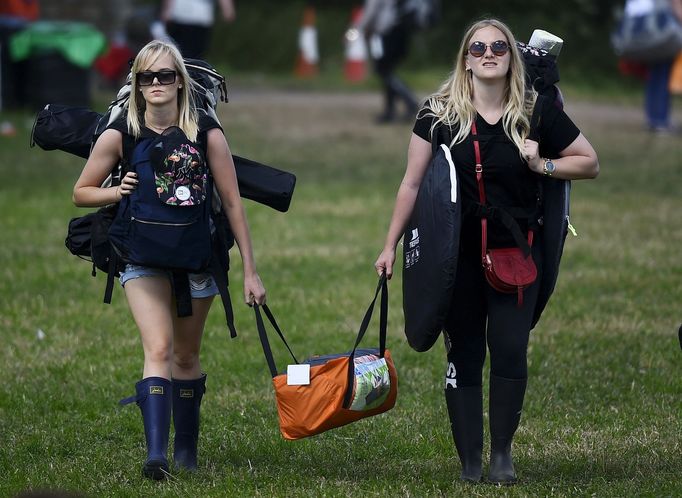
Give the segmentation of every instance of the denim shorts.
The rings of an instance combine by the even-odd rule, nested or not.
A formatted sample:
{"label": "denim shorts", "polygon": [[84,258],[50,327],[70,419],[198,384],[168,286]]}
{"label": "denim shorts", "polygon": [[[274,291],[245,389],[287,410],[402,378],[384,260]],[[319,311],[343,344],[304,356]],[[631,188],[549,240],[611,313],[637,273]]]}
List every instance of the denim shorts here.
{"label": "denim shorts", "polygon": [[[219,291],[213,277],[207,273],[196,274],[192,273],[188,273],[191,297],[195,299],[210,297],[219,294]],[[159,276],[165,276],[171,279],[171,272],[166,270],[142,266],[127,264],[119,279],[122,286],[129,280],[146,277]]]}

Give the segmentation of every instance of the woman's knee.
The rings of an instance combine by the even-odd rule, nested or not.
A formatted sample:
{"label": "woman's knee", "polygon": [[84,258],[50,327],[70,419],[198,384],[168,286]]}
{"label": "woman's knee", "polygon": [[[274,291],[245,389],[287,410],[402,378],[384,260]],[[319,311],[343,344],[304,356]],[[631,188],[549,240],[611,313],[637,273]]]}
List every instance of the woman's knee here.
{"label": "woman's knee", "polygon": [[149,362],[158,363],[169,363],[173,357],[172,345],[169,343],[158,343],[160,344],[148,345],[144,348],[145,360]]}
{"label": "woman's knee", "polygon": [[499,353],[495,354],[491,351],[490,359],[491,361],[491,373],[499,377],[514,379],[522,379],[527,378],[527,355],[525,350],[514,353],[510,352]]}
{"label": "woman's knee", "polygon": [[173,360],[175,367],[181,370],[194,370],[198,366],[199,362],[199,351],[186,351],[188,350],[178,351],[176,350],[173,354]]}

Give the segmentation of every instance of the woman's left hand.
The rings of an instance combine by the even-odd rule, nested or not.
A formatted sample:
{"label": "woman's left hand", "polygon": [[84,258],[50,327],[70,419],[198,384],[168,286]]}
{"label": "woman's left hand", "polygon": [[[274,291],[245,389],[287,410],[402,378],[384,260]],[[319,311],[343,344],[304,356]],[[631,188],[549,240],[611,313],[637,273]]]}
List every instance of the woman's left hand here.
{"label": "woman's left hand", "polygon": [[264,305],[266,301],[266,292],[258,273],[254,273],[250,275],[245,275],[244,280],[244,290],[245,302],[250,306],[254,304]]}
{"label": "woman's left hand", "polygon": [[542,174],[544,163],[543,159],[539,155],[539,143],[530,139],[526,139],[523,148],[521,152],[524,159],[528,164],[528,166],[533,172]]}

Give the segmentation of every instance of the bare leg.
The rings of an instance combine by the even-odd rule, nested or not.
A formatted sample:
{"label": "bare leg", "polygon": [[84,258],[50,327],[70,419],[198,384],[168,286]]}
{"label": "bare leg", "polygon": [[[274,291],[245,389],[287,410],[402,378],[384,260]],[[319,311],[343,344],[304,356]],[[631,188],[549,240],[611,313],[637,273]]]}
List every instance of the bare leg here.
{"label": "bare leg", "polygon": [[179,318],[174,314],[173,319],[174,339],[173,346],[173,356],[172,373],[174,379],[198,379],[201,375],[201,369],[199,355],[205,322],[213,300],[213,296],[205,298],[191,300],[193,313],[190,317]]}
{"label": "bare leg", "polygon": [[152,377],[161,377],[170,380],[173,340],[173,329],[172,292],[169,279],[164,276],[155,276],[134,279],[127,282],[124,287],[129,306],[140,333],[144,354],[144,361],[143,378]]}

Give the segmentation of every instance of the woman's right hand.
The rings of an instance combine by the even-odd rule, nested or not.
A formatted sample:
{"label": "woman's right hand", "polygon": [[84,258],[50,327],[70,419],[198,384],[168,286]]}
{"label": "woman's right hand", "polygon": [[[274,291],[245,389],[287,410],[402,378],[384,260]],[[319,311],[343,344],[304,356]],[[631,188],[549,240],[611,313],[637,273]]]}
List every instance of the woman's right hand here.
{"label": "woman's right hand", "polygon": [[137,178],[137,174],[133,172],[128,172],[122,179],[120,184],[117,188],[117,199],[120,201],[124,195],[130,195],[137,186],[138,182]]}
{"label": "woman's right hand", "polygon": [[395,260],[395,249],[389,248],[384,248],[384,249],[379,256],[374,265],[377,272],[380,277],[385,271],[387,279],[391,279],[393,272],[393,267]]}

